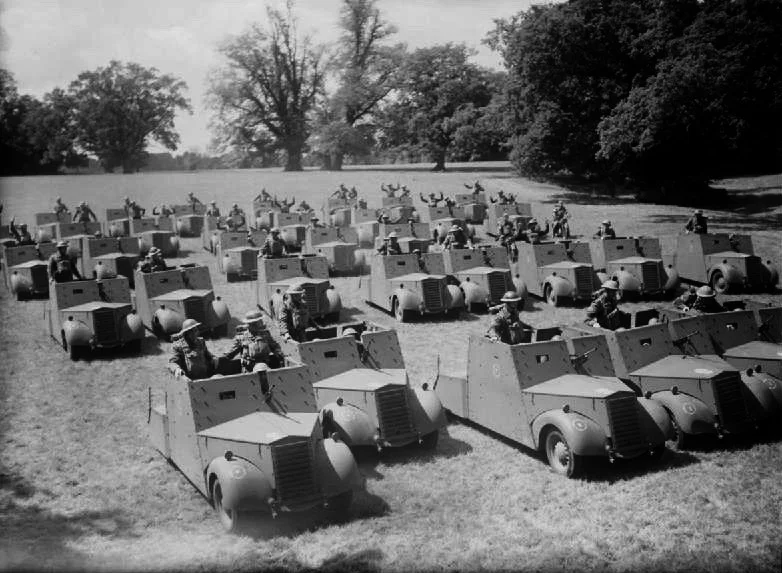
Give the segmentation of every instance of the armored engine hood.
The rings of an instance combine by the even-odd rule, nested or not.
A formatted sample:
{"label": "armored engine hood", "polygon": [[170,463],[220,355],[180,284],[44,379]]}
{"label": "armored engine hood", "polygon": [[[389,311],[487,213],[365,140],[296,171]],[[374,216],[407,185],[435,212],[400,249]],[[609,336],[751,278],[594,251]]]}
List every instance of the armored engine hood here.
{"label": "armored engine hood", "polygon": [[289,437],[303,437],[307,438],[311,436],[318,417],[318,413],[295,413],[279,414],[272,412],[254,412],[243,416],[214,426],[198,432],[199,437],[211,438],[263,445],[268,445]]}
{"label": "armored engine hood", "polygon": [[592,264],[574,262],[572,261],[559,261],[561,262],[553,263],[540,268],[550,270],[565,269],[590,268],[592,268]]}
{"label": "armored engine hood", "polygon": [[36,259],[13,265],[10,269],[15,269],[30,268],[35,267],[40,265],[44,265],[48,264],[44,261]]}
{"label": "armored engine hood", "polygon": [[609,262],[616,264],[629,264],[627,265],[636,264],[642,264],[646,262],[653,261],[661,261],[661,259],[657,259],[653,258],[638,256],[632,256],[618,259],[613,259]]}
{"label": "armored engine hood", "polygon": [[184,300],[193,297],[204,297],[213,292],[208,289],[177,289],[164,294],[162,294],[152,298],[151,300],[158,302]]}
{"label": "armored engine hood", "polygon": [[407,384],[407,372],[403,369],[382,369],[356,368],[330,377],[313,384],[313,388],[326,389],[368,391],[375,391],[390,385],[399,386],[403,386]]}
{"label": "armored engine hood", "polygon": [[725,356],[739,358],[782,361],[782,345],[763,341],[752,341],[731,348],[725,351]]}
{"label": "armored engine hood", "polygon": [[706,380],[711,379],[724,372],[736,372],[737,370],[719,357],[713,357],[678,355],[670,355],[630,373],[631,376],[640,376],[654,378],[670,378]]}
{"label": "armored engine hood", "polygon": [[447,278],[443,275],[435,274],[417,273],[411,273],[407,274],[396,277],[389,279],[396,282],[418,282],[427,279],[434,279],[438,280]]}
{"label": "armored engine hood", "polygon": [[103,309],[118,309],[131,306],[130,303],[117,303],[98,301],[93,301],[70,307],[64,309],[60,309],[61,312],[92,312]]}
{"label": "armored engine hood", "polygon": [[631,390],[616,377],[594,377],[578,374],[565,374],[542,383],[526,388],[524,393],[540,394],[573,397],[596,398],[602,399],[618,393],[633,394]]}

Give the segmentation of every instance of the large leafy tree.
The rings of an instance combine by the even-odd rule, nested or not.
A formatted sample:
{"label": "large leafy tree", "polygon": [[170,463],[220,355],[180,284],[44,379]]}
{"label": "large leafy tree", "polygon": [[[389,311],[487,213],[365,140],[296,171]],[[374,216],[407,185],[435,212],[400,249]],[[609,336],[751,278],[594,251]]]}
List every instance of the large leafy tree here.
{"label": "large leafy tree", "polygon": [[111,171],[120,166],[125,173],[138,171],[144,164],[148,144],[154,140],[168,149],[176,150],[180,139],[174,128],[175,117],[178,110],[191,111],[190,103],[183,93],[187,87],[185,83],[171,75],[160,73],[156,68],[146,68],[138,64],[111,61],[108,66],[81,73],[69,87],[68,94],[72,103],[77,145],[82,149],[98,157],[104,169]]}
{"label": "large leafy tree", "polygon": [[444,170],[449,149],[456,139],[458,133],[472,125],[491,101],[497,89],[496,82],[498,76],[493,72],[469,62],[470,53],[466,46],[450,43],[417,50],[408,56],[402,69],[400,83],[394,99],[383,111],[384,121],[382,137],[383,145],[387,147],[399,146],[416,147],[427,152],[435,163],[434,170]]}
{"label": "large leafy tree", "polygon": [[403,44],[389,44],[386,40],[397,32],[396,27],[385,21],[376,5],[376,0],[343,0],[339,18],[339,25],[342,31],[331,65],[338,73],[338,89],[323,103],[316,140],[317,151],[323,156],[326,169],[341,170],[344,154],[362,155],[368,153],[372,140],[373,126],[372,116],[378,105],[396,85],[398,80],[397,72],[404,58],[405,48]]}
{"label": "large leafy tree", "polygon": [[219,50],[227,61],[227,66],[214,72],[210,79],[209,102],[217,114],[213,123],[218,145],[242,149],[262,156],[278,148],[285,152],[285,171],[298,171],[302,170],[302,156],[311,130],[310,115],[323,89],[324,77],[323,49],[314,46],[308,36],[299,37],[292,2],[288,2],[284,11],[267,8],[268,29],[255,24],[246,32],[227,41]]}

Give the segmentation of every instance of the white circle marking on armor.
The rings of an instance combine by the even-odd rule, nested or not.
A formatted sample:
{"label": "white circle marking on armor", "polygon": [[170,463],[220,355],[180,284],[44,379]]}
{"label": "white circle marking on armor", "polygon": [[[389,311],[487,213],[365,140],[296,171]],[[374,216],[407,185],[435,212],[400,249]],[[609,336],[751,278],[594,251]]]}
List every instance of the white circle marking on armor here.
{"label": "white circle marking on armor", "polygon": [[582,432],[587,430],[588,426],[584,421],[580,419],[577,419],[573,421],[573,427],[578,431]]}
{"label": "white circle marking on armor", "polygon": [[772,379],[767,379],[766,382],[767,386],[772,390],[776,389],[777,385],[776,381]]}
{"label": "white circle marking on armor", "polygon": [[232,469],[231,473],[231,477],[234,479],[241,479],[245,477],[247,473],[246,469],[242,466],[238,465]]}
{"label": "white circle marking on armor", "polygon": [[709,375],[714,374],[714,371],[710,369],[702,368],[697,368],[693,370],[696,374]]}
{"label": "white circle marking on armor", "polygon": [[696,411],[696,407],[691,403],[687,402],[682,405],[682,409],[685,413],[689,415],[693,415]]}

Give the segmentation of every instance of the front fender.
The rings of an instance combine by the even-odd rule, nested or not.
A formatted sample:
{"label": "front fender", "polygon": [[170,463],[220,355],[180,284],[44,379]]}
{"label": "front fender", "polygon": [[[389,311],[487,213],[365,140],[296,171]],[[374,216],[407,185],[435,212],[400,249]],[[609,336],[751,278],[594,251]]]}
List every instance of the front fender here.
{"label": "front fender", "polygon": [[717,431],[715,426],[716,418],[711,408],[702,401],[690,395],[682,394],[674,394],[669,390],[654,393],[650,398],[659,402],[663,405],[682,431],[687,434],[715,434]]}
{"label": "front fender", "polygon": [[730,288],[742,288],[744,283],[744,275],[738,268],[726,263],[721,263],[712,268],[711,272],[709,274],[709,283],[711,283],[714,272],[719,270],[722,274],[726,282]]}
{"label": "front fender", "polygon": [[755,419],[772,418],[780,419],[780,412],[782,412],[782,385],[779,379],[765,372],[755,372],[750,369],[741,372],[745,398],[750,412]]}
{"label": "front fender", "polygon": [[491,305],[489,292],[481,286],[467,279],[466,279],[459,284],[463,293],[464,303],[468,307],[474,304],[486,304],[487,306]]}
{"label": "front fender", "polygon": [[319,484],[325,496],[331,497],[353,489],[365,489],[365,479],[359,470],[355,460],[348,446],[345,442],[335,440],[331,438],[326,438],[319,442],[316,448],[316,473]]}
{"label": "front fender", "polygon": [[179,239],[176,235],[172,235],[169,239],[170,252],[165,256],[176,256],[178,253],[180,248]]}
{"label": "front fender", "polygon": [[222,262],[223,272],[228,275],[234,274],[238,274],[240,270],[239,266],[232,261],[229,255],[225,254],[222,258]]}
{"label": "front fender", "polygon": [[465,305],[465,294],[462,289],[458,285],[446,285],[446,289],[448,294],[447,307],[449,309],[463,308]]}
{"label": "front fender", "polygon": [[39,228],[36,233],[36,240],[38,243],[45,242],[50,242],[54,239],[51,228]]}
{"label": "front fender", "polygon": [[446,426],[447,422],[444,409],[440,400],[435,391],[429,388],[425,389],[422,387],[415,387],[410,389],[408,396],[414,426],[420,435],[425,435]]}
{"label": "front fender", "polygon": [[328,304],[328,309],[327,314],[337,313],[341,311],[342,307],[341,298],[339,294],[336,290],[332,284],[325,292]]}
{"label": "front fender", "polygon": [[144,337],[144,327],[140,316],[134,311],[125,316],[121,323],[121,340],[126,341],[140,339]]}
{"label": "front fender", "polygon": [[170,335],[180,331],[185,318],[184,316],[177,312],[163,306],[162,306],[154,312],[153,321],[157,321],[157,322],[162,330],[166,335]]}
{"label": "front fender", "polygon": [[536,448],[540,448],[542,430],[548,426],[554,426],[562,432],[572,452],[577,455],[588,456],[607,456],[606,443],[606,433],[596,422],[578,413],[559,410],[551,410],[540,415],[533,421],[532,428]]}
{"label": "front fender", "polygon": [[518,308],[523,308],[523,305],[528,295],[528,291],[527,287],[525,283],[518,274],[512,279],[514,288],[517,293],[522,299],[521,303]]}
{"label": "front fender", "polygon": [[273,489],[270,481],[258,467],[244,459],[232,457],[230,461],[223,457],[218,457],[211,461],[207,468],[206,474],[209,496],[211,501],[211,484],[215,478],[220,482],[222,493],[222,504],[225,509],[257,510],[269,508],[267,502],[273,495]]}
{"label": "front fender", "polygon": [[211,315],[212,322],[209,327],[212,327],[227,324],[230,319],[230,312],[225,302],[218,298],[212,301],[211,306]]}
{"label": "front fender", "polygon": [[87,325],[80,321],[70,319],[63,321],[62,327],[67,344],[74,347],[81,346],[90,346],[90,341],[92,337],[92,331]]}
{"label": "front fender", "polygon": [[354,256],[354,271],[361,272],[367,265],[367,259],[365,250],[356,249]]}
{"label": "front fender", "polygon": [[620,289],[628,293],[639,293],[641,290],[641,281],[633,274],[625,270],[620,270],[613,276],[618,283]]}
{"label": "front fender", "polygon": [[673,266],[669,264],[664,270],[666,274],[667,278],[664,287],[664,291],[668,293],[676,292],[681,282],[680,276],[677,270]]}
{"label": "front fender", "polygon": [[392,297],[397,299],[399,306],[402,310],[409,310],[417,312],[421,312],[422,301],[414,292],[404,288],[398,288],[393,292]]}
{"label": "front fender", "polygon": [[660,402],[650,399],[641,396],[638,400],[640,408],[640,414],[641,426],[648,441],[655,445],[662,444],[668,439],[673,439],[675,435],[670,417],[664,406]]}
{"label": "front fender", "polygon": [[340,405],[335,401],[324,406],[321,410],[322,425],[327,432],[337,431],[348,447],[368,445],[376,445],[376,438],[377,428],[366,412],[355,405],[344,403]]}
{"label": "front fender", "polygon": [[552,294],[558,298],[565,298],[572,299],[574,292],[574,285],[568,280],[560,276],[554,275],[549,275],[544,282],[544,286],[549,285],[552,290]]}
{"label": "front fender", "polygon": [[18,295],[28,295],[32,292],[33,284],[31,280],[14,269],[10,277],[10,289],[13,294]]}
{"label": "front fender", "polygon": [[98,261],[95,265],[94,270],[94,274],[96,279],[100,279],[113,278],[117,275],[109,269],[104,265],[102,261]]}

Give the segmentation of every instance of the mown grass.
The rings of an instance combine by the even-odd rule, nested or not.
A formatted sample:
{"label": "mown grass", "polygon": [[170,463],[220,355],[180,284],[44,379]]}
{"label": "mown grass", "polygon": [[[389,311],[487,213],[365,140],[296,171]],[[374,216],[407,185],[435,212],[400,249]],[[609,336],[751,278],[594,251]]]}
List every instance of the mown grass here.
{"label": "mown grass", "polygon": [[[727,440],[700,452],[667,452],[660,463],[594,463],[585,480],[568,480],[552,474],[537,454],[462,423],[451,424],[432,455],[413,449],[360,456],[369,490],[357,498],[346,520],[334,522],[322,515],[286,516],[271,524],[257,519],[244,535],[224,534],[209,505],[183,477],[147,444],[147,388],[160,389],[169,344],[147,337],[142,356],[102,357],[73,364],[43,329],[43,301],[18,303],[0,286],[0,532],[0,568],[190,570],[321,569],[332,570],[692,570],[711,571],[778,570],[782,553],[782,452],[778,439]],[[536,215],[550,214],[550,202],[564,196],[569,203],[574,232],[590,232],[600,218],[613,218],[620,233],[667,235],[678,232],[688,210],[632,203],[592,204],[559,188],[512,178],[505,171],[434,174],[422,171],[360,169],[341,174],[246,172],[115,177],[10,180],[1,190],[7,212],[30,216],[59,194],[70,204],[83,196],[100,209],[113,205],[126,193],[146,202],[179,201],[192,189],[206,201],[212,195],[247,205],[263,184],[270,192],[287,193],[316,205],[341,181],[358,187],[379,204],[379,182],[400,181],[417,191],[455,191],[479,177],[491,191],[503,188],[533,202]],[[487,328],[486,316],[466,316],[461,320],[430,319],[398,326],[389,315],[360,301],[357,277],[333,279],[351,316],[397,327],[411,378],[416,385],[435,378],[438,353],[443,371],[464,370],[468,333],[480,334]],[[758,236],[762,256],[780,260],[779,228],[766,224],[779,215],[779,206],[758,210],[747,207],[747,213],[707,212],[720,230],[740,226]],[[216,291],[239,317],[255,302],[252,283],[227,283],[196,238],[182,241],[192,260],[210,264]],[[524,318],[538,327],[581,320],[583,309],[549,307],[533,300]],[[228,347],[228,339],[209,343],[218,352]],[[734,188],[755,189],[756,182],[733,182]],[[779,294],[757,298],[782,303]]]}

